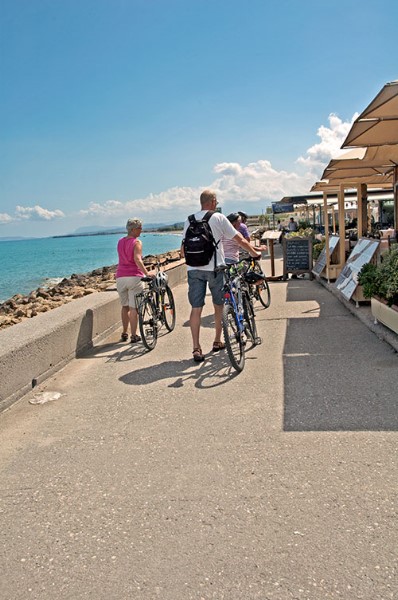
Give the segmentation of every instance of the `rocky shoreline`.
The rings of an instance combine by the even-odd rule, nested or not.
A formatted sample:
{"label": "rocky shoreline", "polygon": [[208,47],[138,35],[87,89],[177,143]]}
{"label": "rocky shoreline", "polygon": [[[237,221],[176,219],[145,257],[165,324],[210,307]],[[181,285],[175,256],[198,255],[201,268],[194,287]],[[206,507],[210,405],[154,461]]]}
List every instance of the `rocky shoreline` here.
{"label": "rocky shoreline", "polygon": [[[0,304],[0,330],[8,327],[47,311],[51,310],[76,299],[94,293],[103,291],[110,287],[115,281],[116,265],[96,269],[86,274],[74,274],[69,278],[65,278],[58,284],[49,288],[41,287],[27,295],[17,294]],[[143,258],[145,266],[149,269],[154,269],[157,263],[163,266],[176,261],[180,259],[179,251],[172,251],[157,256],[149,255]]]}

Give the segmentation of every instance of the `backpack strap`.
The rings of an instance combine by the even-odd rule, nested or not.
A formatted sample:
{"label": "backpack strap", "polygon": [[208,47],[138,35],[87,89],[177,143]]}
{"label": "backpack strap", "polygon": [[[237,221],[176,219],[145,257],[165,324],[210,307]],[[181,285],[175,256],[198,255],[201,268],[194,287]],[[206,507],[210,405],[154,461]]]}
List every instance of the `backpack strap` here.
{"label": "backpack strap", "polygon": [[[207,222],[209,224],[209,218],[210,220],[211,216],[217,211],[207,211],[202,220]],[[213,236],[214,244],[215,248],[217,249],[219,244],[221,240],[220,240],[217,242],[216,243]],[[210,224],[209,226],[211,230]]]}
{"label": "backpack strap", "polygon": [[[215,240],[213,235],[213,244],[215,249],[214,254],[214,275],[216,275],[217,261],[217,252],[218,246],[221,240],[220,239],[217,243]],[[202,220],[207,222],[211,231],[211,227],[209,224],[209,220],[211,217],[216,211],[207,211]]]}

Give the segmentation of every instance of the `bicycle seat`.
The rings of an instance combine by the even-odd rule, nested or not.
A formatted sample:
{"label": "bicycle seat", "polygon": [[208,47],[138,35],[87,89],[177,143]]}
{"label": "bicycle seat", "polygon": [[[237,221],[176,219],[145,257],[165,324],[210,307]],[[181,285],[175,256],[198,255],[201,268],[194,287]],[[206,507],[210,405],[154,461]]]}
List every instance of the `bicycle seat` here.
{"label": "bicycle seat", "polygon": [[153,277],[143,276],[145,277],[141,277],[141,281],[146,282],[150,283],[149,282],[153,281]]}

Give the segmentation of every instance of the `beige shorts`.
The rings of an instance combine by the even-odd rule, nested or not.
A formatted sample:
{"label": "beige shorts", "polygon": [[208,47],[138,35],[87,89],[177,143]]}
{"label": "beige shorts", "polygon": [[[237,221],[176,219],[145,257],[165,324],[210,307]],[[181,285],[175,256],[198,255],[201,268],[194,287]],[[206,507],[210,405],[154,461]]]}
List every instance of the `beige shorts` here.
{"label": "beige shorts", "polygon": [[136,276],[131,277],[117,277],[116,282],[117,291],[119,295],[122,306],[129,306],[135,308],[137,308],[136,295],[144,290],[144,285],[140,277]]}

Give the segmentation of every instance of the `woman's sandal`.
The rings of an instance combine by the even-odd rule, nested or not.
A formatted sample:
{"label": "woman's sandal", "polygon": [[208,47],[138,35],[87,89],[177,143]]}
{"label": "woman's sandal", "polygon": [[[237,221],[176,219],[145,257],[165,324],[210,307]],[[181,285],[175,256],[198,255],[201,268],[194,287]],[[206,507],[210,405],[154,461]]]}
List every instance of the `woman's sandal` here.
{"label": "woman's sandal", "polygon": [[121,336],[121,341],[127,341],[128,339],[128,333],[122,333]]}
{"label": "woman's sandal", "polygon": [[200,347],[198,347],[193,349],[193,360],[196,362],[200,362],[204,361],[204,357],[205,358]]}
{"label": "woman's sandal", "polygon": [[138,335],[132,335],[130,339],[131,343],[135,343],[141,341],[141,337]]}
{"label": "woman's sandal", "polygon": [[213,342],[212,352],[217,352],[221,350],[225,349],[225,345],[224,343],[220,341],[221,342]]}

